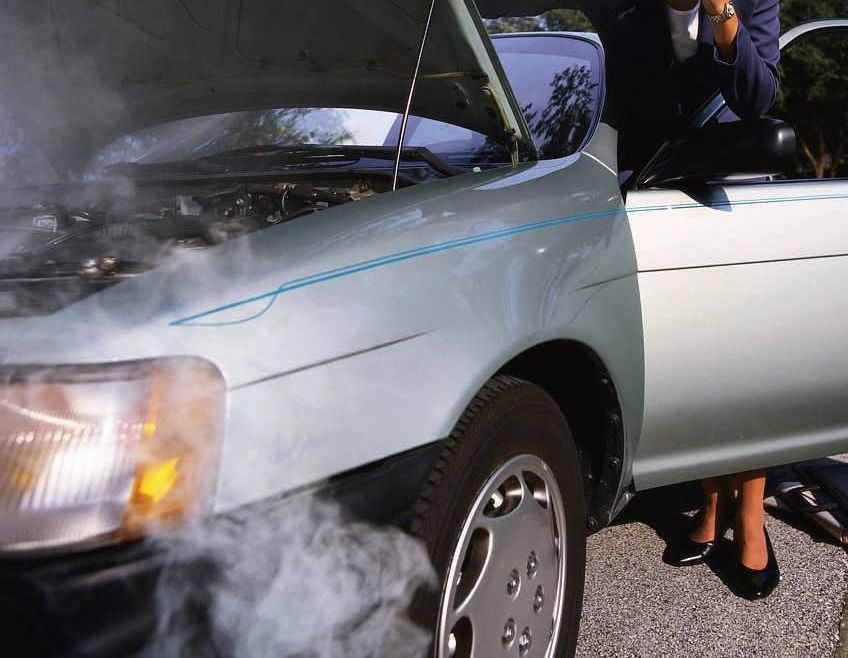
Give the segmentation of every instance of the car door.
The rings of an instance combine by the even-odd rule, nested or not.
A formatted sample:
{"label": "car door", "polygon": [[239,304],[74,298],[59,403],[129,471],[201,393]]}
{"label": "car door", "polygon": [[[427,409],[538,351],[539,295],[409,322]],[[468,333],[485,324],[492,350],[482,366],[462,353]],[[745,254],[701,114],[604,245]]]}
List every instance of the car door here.
{"label": "car door", "polygon": [[[796,168],[783,179],[727,179],[690,189],[636,189],[628,195],[626,206],[636,251],[644,333],[645,371],[644,422],[633,468],[637,489],[848,451],[848,151],[844,144],[848,123],[848,92],[827,78],[848,68],[848,20],[831,20],[798,26],[782,36],[782,91],[773,114],[795,126],[799,151]],[[716,97],[703,123],[728,121],[736,118]]]}

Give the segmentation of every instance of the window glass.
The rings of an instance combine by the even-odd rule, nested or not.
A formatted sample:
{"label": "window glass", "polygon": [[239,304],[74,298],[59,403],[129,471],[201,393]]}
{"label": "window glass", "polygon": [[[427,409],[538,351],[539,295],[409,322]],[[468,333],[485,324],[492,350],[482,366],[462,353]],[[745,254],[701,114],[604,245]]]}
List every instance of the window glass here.
{"label": "window glass", "polygon": [[[576,152],[587,139],[600,108],[600,62],[599,47],[583,39],[550,34],[538,34],[531,36],[511,35],[493,36],[493,44],[530,129],[541,158],[562,157]],[[479,133],[431,119],[412,117],[407,127],[406,145],[425,147],[454,164],[508,162],[510,154],[500,145]],[[387,143],[396,143],[399,127],[399,120],[387,137]]]}
{"label": "window glass", "polygon": [[[465,165],[506,163],[511,160],[507,149],[484,135],[468,129],[432,119],[410,116],[404,144],[409,147],[424,147],[451,164],[459,166]],[[385,146],[395,146],[399,138],[401,118],[399,115],[386,137]]]}
{"label": "window glass", "polygon": [[601,68],[599,47],[583,39],[551,34],[531,36],[497,36],[493,38],[494,45],[533,135],[542,158],[561,157],[576,152],[587,138],[599,111],[601,86],[600,81]]}
{"label": "window glass", "polygon": [[90,163],[85,176],[96,177],[103,168],[117,162],[152,163],[185,160],[208,156],[232,149],[303,144],[336,145],[383,145],[387,133],[398,114],[383,111],[336,108],[281,108],[264,110],[231,112],[176,120],[146,128],[121,137],[97,152]]}

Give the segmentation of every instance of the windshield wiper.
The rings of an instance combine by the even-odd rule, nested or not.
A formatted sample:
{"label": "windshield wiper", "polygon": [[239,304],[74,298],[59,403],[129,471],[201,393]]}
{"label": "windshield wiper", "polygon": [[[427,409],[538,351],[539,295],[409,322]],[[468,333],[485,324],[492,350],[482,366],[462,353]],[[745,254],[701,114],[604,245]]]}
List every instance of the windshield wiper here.
{"label": "windshield wiper", "polygon": [[[398,153],[394,147],[375,146],[319,145],[262,145],[222,151],[190,160],[155,163],[121,162],[110,165],[103,169],[103,175],[122,175],[135,176],[196,173],[201,174],[223,174],[244,170],[242,165],[250,165],[249,171],[268,171],[270,167],[307,165],[312,163],[325,164],[346,164],[358,162],[363,159],[394,161]],[[422,162],[443,176],[454,176],[468,173],[468,169],[455,166],[445,161],[424,147],[407,147],[401,150],[401,162]]]}
{"label": "windshield wiper", "polygon": [[[303,164],[313,161],[323,162],[360,160],[366,158],[394,161],[397,155],[395,147],[377,146],[328,145],[288,145],[276,146],[272,145],[234,149],[213,154],[200,159],[207,162],[214,163],[235,158],[268,158],[275,164]],[[467,169],[451,165],[424,147],[405,147],[401,152],[401,162],[423,162],[439,173],[449,177],[468,173]]]}

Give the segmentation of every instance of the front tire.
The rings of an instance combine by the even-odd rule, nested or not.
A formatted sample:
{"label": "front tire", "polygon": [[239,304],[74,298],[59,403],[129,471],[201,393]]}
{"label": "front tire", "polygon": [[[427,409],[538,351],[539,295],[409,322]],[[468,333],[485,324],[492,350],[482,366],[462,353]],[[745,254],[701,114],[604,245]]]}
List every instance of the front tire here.
{"label": "front tire", "polygon": [[585,506],[577,453],[566,422],[556,403],[538,386],[516,378],[500,376],[489,381],[467,409],[449,438],[418,502],[414,532],[424,540],[439,579],[439,589],[423,596],[421,609],[429,626],[435,629],[432,655],[438,658],[483,658],[502,655],[523,658],[561,658],[573,655],[579,627],[585,564]]}

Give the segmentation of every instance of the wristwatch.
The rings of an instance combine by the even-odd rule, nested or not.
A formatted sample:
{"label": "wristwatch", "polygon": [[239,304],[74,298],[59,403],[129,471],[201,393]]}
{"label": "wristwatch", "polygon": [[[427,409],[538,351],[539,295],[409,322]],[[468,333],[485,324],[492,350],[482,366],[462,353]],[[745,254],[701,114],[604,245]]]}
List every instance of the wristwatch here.
{"label": "wristwatch", "polygon": [[730,1],[726,3],[724,10],[718,14],[711,14],[707,13],[707,15],[713,24],[719,24],[724,22],[728,20],[733,17],[736,13],[733,5]]}

